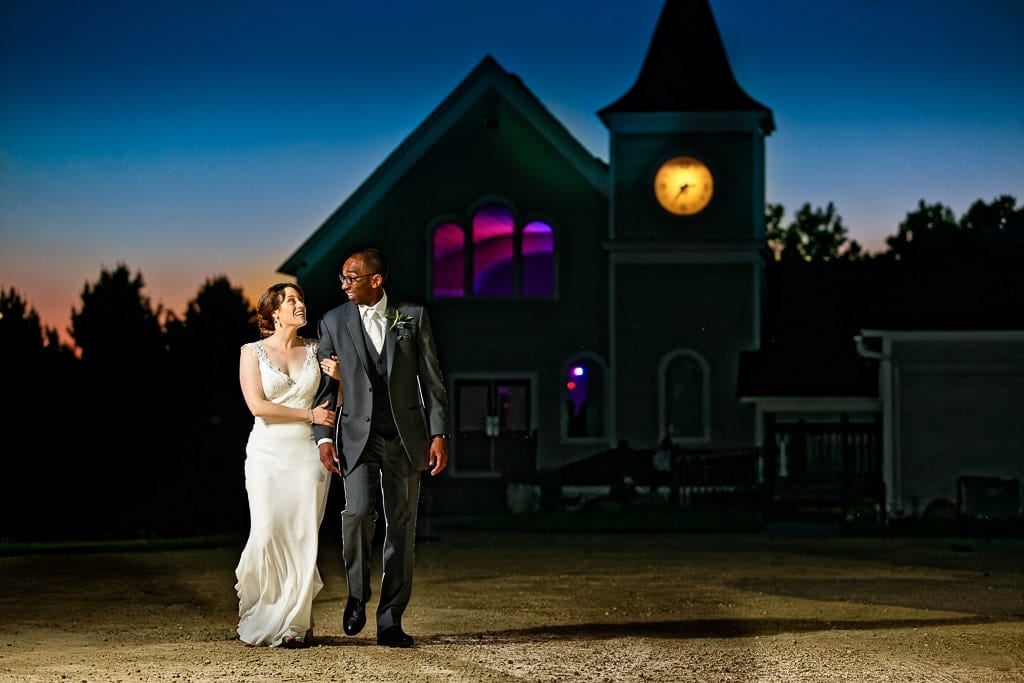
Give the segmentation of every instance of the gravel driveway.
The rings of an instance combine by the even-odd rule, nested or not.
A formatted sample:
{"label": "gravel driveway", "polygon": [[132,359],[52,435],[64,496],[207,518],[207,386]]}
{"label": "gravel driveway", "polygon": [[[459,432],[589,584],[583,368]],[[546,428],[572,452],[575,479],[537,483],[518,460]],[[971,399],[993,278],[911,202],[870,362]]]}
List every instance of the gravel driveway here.
{"label": "gravel driveway", "polygon": [[579,536],[439,530],[440,538],[418,544],[416,588],[404,624],[418,645],[409,651],[376,647],[372,617],[362,635],[343,637],[340,622],[346,592],[338,546],[324,545],[320,558],[326,587],[315,604],[317,644],[302,650],[251,648],[237,641],[233,570],[241,546],[157,552],[46,554],[0,557],[0,681],[972,681],[1024,681],[1024,539],[879,539],[677,534]]}

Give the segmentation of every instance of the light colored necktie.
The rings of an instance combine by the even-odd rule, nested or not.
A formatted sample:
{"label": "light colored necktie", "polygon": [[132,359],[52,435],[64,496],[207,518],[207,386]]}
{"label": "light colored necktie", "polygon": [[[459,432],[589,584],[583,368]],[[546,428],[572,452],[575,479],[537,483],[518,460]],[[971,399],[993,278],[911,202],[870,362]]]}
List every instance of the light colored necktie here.
{"label": "light colored necktie", "polygon": [[368,308],[365,313],[366,323],[366,328],[374,347],[378,354],[382,351],[384,337],[381,316],[377,313],[376,309]]}

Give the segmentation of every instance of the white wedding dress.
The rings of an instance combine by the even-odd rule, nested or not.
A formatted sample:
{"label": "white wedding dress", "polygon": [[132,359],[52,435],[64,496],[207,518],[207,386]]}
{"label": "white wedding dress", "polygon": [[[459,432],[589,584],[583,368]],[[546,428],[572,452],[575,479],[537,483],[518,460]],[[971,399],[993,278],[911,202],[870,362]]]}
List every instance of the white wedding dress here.
{"label": "white wedding dress", "polygon": [[[305,638],[312,629],[312,602],[323,586],[317,563],[319,528],[325,511],[329,482],[328,471],[321,465],[310,424],[303,422],[272,422],[256,417],[246,446],[245,479],[250,515],[250,533],[235,571],[239,610],[238,634],[241,640],[251,645],[278,647],[286,637]],[[268,400],[293,407],[310,408],[321,378],[315,342],[306,339],[306,359],[297,377],[292,377],[272,364],[260,341],[249,344],[258,359],[263,389]]]}

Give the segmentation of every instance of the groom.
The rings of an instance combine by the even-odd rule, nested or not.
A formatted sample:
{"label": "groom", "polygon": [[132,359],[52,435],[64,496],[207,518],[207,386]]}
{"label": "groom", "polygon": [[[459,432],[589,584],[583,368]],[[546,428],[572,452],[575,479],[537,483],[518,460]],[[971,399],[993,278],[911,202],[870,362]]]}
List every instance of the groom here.
{"label": "groom", "polygon": [[[371,595],[370,559],[376,519],[377,499],[381,494],[386,526],[383,544],[383,573],[376,616],[377,643],[392,647],[412,647],[415,641],[403,631],[401,620],[410,598],[413,576],[415,529],[421,470],[437,475],[446,468],[448,456],[446,438],[447,398],[428,315],[422,306],[390,301],[383,287],[388,271],[381,251],[370,248],[355,252],[344,262],[339,278],[348,301],[328,311],[319,324],[319,357],[322,362],[336,353],[344,397],[338,411],[339,450],[331,427],[313,425],[322,464],[329,470],[343,476],[346,503],[342,515],[343,554],[349,595],[343,617],[343,631],[350,636],[358,634],[366,623],[366,604]],[[339,393],[336,380],[328,379],[321,387],[314,406],[326,400],[333,411]]]}

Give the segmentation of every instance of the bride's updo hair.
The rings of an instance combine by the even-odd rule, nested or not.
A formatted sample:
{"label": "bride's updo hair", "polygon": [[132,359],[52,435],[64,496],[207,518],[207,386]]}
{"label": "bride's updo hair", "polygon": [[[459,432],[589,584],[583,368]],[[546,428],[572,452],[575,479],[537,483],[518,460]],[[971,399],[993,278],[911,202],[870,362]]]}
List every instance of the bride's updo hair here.
{"label": "bride's updo hair", "polygon": [[261,337],[269,336],[275,331],[274,316],[286,297],[285,290],[290,287],[297,292],[299,300],[305,303],[305,297],[302,288],[296,283],[285,282],[272,285],[261,295],[256,308],[257,321]]}

